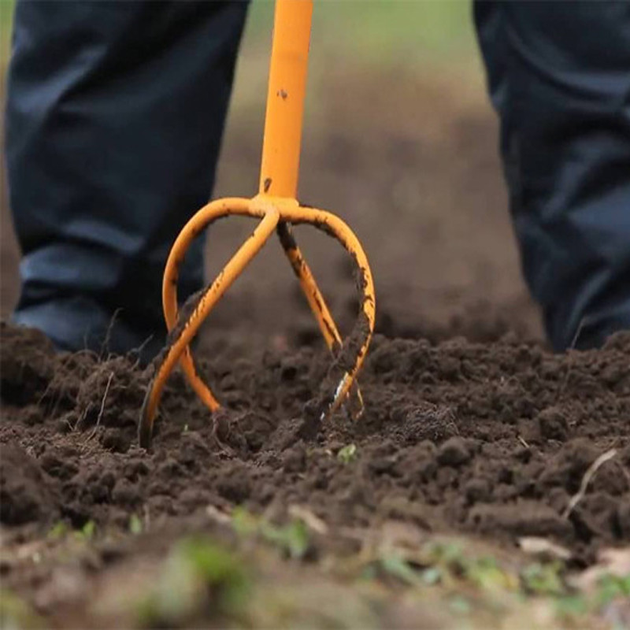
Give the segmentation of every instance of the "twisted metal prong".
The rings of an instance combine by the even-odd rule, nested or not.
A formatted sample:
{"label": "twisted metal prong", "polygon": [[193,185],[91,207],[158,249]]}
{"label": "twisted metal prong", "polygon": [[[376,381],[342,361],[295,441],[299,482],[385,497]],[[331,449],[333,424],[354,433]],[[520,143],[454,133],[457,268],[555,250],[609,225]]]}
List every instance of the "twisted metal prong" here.
{"label": "twisted metal prong", "polygon": [[[153,425],[164,387],[171,373],[179,361],[192,387],[212,412],[220,405],[209,388],[198,375],[188,346],[211,310],[252,259],[258,253],[274,230],[279,220],[279,211],[272,205],[253,205],[251,200],[235,198],[222,200],[208,204],[191,219],[179,235],[170,253],[166,267],[163,284],[163,305],[168,328],[172,335],[169,344],[156,362],[157,366],[143,403],[139,428],[139,440],[142,447],[149,448]],[[248,239],[238,250],[210,286],[203,291],[190,314],[185,321],[177,323],[177,298],[176,289],[178,269],[191,242],[204,229],[219,218],[235,214],[254,217],[262,219]]]}
{"label": "twisted metal prong", "polygon": [[[169,255],[163,281],[163,307],[169,333],[169,341],[164,351],[155,361],[155,373],[149,385],[142,408],[139,429],[140,445],[149,448],[154,421],[165,384],[176,365],[180,363],[192,387],[212,412],[219,408],[219,403],[210,389],[198,375],[189,346],[208,314],[269,238],[276,228],[283,247],[296,273],[334,359],[315,402],[321,420],[332,413],[349,397],[356,417],[363,408],[361,394],[355,384],[356,376],[362,365],[373,333],[375,317],[374,285],[367,258],[356,236],[340,218],[329,212],[300,206],[295,199],[270,198],[260,195],[250,200],[241,198],[223,199],[209,204],[200,210],[186,225],[178,237]],[[289,224],[310,224],[338,240],[357,264],[360,299],[359,319],[347,339],[342,341],[333,319],[291,232]],[[186,313],[178,313],[177,288],[178,269],[191,242],[209,225],[218,219],[230,215],[248,216],[261,219],[255,230],[227,264],[212,284],[197,295]]]}
{"label": "twisted metal prong", "polygon": [[[323,337],[333,357],[337,356],[341,350],[342,344],[342,339],[334,320],[309,266],[297,244],[293,231],[287,222],[280,221],[276,227],[276,231],[285,253],[298,280],[312,312],[316,319]],[[352,419],[357,419],[362,415],[364,407],[363,398],[357,382],[351,387],[346,404],[348,413]]]}
{"label": "twisted metal prong", "polygon": [[[340,242],[356,264],[357,270],[357,288],[360,294],[358,319],[348,338],[341,343],[340,349],[335,355],[333,363],[321,388],[317,404],[322,418],[332,414],[346,398],[364,361],[373,334],[375,319],[375,294],[373,278],[367,257],[358,239],[346,223],[333,213],[311,207],[301,206],[293,200],[280,206],[280,221],[278,225],[290,223],[294,225],[305,224],[312,225]],[[305,280],[307,300],[310,296],[309,305],[316,295],[322,297],[312,277],[303,272],[307,267],[302,255],[298,258],[297,245],[293,252],[295,263],[304,262],[304,266],[300,265],[301,281]],[[315,305],[314,313],[319,322],[319,314],[322,309]],[[320,322],[320,328],[326,328],[326,334],[331,334],[325,322]],[[331,323],[333,318],[328,314]],[[325,304],[322,298],[320,304]]]}

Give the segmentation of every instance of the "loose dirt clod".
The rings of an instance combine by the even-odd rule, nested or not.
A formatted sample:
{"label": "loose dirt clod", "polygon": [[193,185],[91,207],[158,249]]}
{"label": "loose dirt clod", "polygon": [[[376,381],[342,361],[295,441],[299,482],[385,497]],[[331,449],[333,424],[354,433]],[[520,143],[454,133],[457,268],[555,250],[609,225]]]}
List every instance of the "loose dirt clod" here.
{"label": "loose dirt clod", "polygon": [[14,443],[10,445],[0,444],[0,524],[12,526],[34,523],[47,524],[53,521],[58,515],[59,495],[54,483],[43,470],[39,462]]}

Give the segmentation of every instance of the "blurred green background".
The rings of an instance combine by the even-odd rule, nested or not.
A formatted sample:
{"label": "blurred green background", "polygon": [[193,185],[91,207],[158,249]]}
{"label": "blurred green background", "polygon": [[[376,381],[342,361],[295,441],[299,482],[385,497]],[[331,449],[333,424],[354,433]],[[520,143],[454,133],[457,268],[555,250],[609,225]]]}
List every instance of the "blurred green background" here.
{"label": "blurred green background", "polygon": [[[437,56],[460,57],[466,56],[475,45],[470,21],[471,1],[464,0],[315,0],[313,35],[315,41],[322,41],[327,47],[334,45],[341,54],[367,56],[368,60],[385,62],[403,59],[410,63],[418,63],[428,55],[435,61]],[[254,0],[250,17],[249,34],[255,37],[269,32],[272,24],[273,2],[269,0]]]}
{"label": "blurred green background", "polygon": [[[464,60],[476,55],[473,31],[470,18],[471,4],[470,0],[316,0],[314,14],[313,37],[326,48],[334,48],[340,55],[361,56],[363,60],[386,63],[395,60],[413,64],[457,58]],[[245,40],[246,47],[261,42],[268,42],[273,18],[273,0],[253,0]],[[11,19],[15,0],[0,0],[1,42],[2,61],[6,63],[10,46]]]}
{"label": "blurred green background", "polygon": [[[307,117],[317,113],[330,73],[339,72],[359,80],[364,76],[391,73],[418,74],[452,79],[450,83],[462,82],[462,93],[471,87],[478,94],[483,93],[483,76],[472,24],[472,0],[315,0],[307,97]],[[236,116],[254,125],[262,125],[273,17],[274,0],[252,0],[240,53],[230,118]],[[4,97],[4,77],[10,58],[11,20],[16,0],[0,0],[0,92]]]}

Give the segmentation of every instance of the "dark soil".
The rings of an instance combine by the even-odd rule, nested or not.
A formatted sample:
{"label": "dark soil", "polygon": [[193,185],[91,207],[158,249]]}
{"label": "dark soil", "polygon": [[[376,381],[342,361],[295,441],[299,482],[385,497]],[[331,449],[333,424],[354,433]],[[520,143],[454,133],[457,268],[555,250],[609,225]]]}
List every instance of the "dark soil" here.
{"label": "dark soil", "polygon": [[[298,352],[264,351],[256,361],[220,356],[199,363],[229,407],[211,416],[199,405],[180,378],[174,378],[165,398],[150,453],[137,447],[137,419],[148,377],[126,357],[100,361],[91,354],[56,356],[43,336],[2,326],[1,519],[6,526],[35,523],[45,529],[62,517],[78,528],[91,520],[101,526],[127,527],[131,515],[139,513],[151,519],[192,514],[211,505],[224,510],[239,504],[282,521],[291,504],[304,504],[331,526],[371,526],[390,519],[410,521],[429,532],[469,532],[513,545],[518,536],[545,536],[568,546],[584,564],[592,561],[598,548],[630,541],[629,509],[630,491],[630,333],[614,336],[603,350],[552,356],[536,345],[509,338],[485,346],[456,339],[441,344],[377,337],[360,380],[367,408],[362,419],[352,422],[340,413],[313,431],[303,410],[322,380],[328,356],[308,347]],[[565,512],[585,473],[598,456],[613,447],[618,453],[598,470],[584,497],[566,518]],[[356,459],[345,463],[336,454],[347,444],[356,444]]]}

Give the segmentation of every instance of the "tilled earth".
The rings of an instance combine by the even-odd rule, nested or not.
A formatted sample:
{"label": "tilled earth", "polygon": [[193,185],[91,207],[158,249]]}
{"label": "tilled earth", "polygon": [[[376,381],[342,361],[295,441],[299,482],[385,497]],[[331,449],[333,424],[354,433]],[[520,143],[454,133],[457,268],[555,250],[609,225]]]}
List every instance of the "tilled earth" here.
{"label": "tilled earth", "polygon": [[[77,529],[88,523],[125,526],[135,512],[154,520],[165,515],[188,515],[211,504],[222,510],[241,504],[255,512],[270,511],[280,519],[291,504],[304,504],[331,526],[371,526],[390,517],[412,522],[428,532],[469,532],[510,543],[520,536],[544,536],[568,546],[587,564],[599,548],[630,541],[630,402],[630,334],[614,336],[602,351],[576,352],[560,357],[509,337],[490,345],[473,344],[458,338],[435,346],[426,341],[376,339],[361,378],[367,408],[362,419],[353,422],[340,413],[316,428],[305,419],[304,406],[314,395],[323,376],[327,357],[308,347],[299,352],[265,351],[257,360],[233,362],[219,355],[201,365],[230,408],[211,416],[192,398],[182,380],[175,379],[165,400],[151,451],[137,447],[137,421],[147,377],[128,357],[100,361],[92,354],[56,355],[40,334],[3,325],[2,331],[2,522],[7,525],[48,524],[67,518]],[[595,459],[614,448],[617,455],[600,467],[581,501],[569,512],[569,503]],[[350,444],[357,448],[349,463],[337,454]]]}
{"label": "tilled earth", "polygon": [[[237,505],[277,523],[287,522],[294,506],[301,506],[332,531],[374,531],[387,522],[407,524],[426,535],[467,534],[513,550],[521,537],[539,537],[570,550],[575,568],[593,563],[599,550],[630,543],[630,369],[630,334],[617,334],[602,350],[554,356],[535,343],[508,336],[491,344],[477,344],[458,338],[437,344],[422,340],[391,340],[378,335],[360,378],[367,410],[359,421],[351,421],[341,412],[317,427],[303,410],[325,375],[328,356],[307,346],[300,351],[266,349],[250,360],[235,360],[228,351],[201,360],[201,367],[230,409],[210,415],[190,393],[182,377],[173,378],[166,394],[150,452],[137,447],[137,421],[150,369],[141,370],[131,357],[100,358],[90,353],[58,355],[40,333],[2,325],[2,414],[0,433],[0,518],[15,543],[35,542],[61,522],[81,531],[88,523],[102,531],[127,531],[135,518],[159,527],[209,513],[230,514]],[[33,598],[52,577],[4,563],[4,583]],[[360,551],[357,541],[320,537],[314,553],[350,554]],[[574,500],[590,467],[606,452],[609,458],[596,470],[579,501]],[[55,605],[39,602],[45,613],[55,614]]]}

